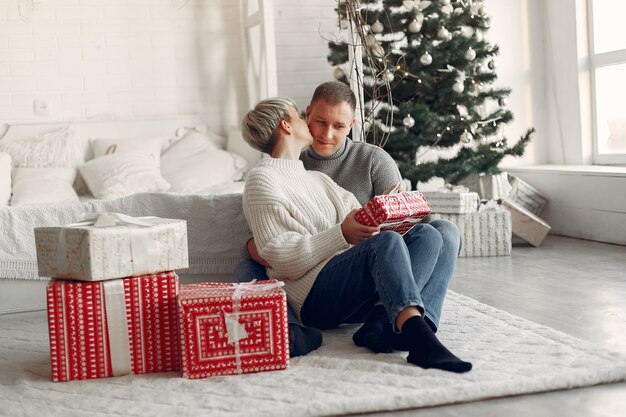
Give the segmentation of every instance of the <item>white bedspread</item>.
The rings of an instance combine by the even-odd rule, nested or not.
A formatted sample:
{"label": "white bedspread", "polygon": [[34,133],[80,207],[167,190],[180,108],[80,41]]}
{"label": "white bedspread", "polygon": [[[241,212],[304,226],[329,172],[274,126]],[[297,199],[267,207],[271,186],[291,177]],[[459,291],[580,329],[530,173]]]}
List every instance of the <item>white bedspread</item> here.
{"label": "white bedspread", "polygon": [[189,257],[190,269],[183,273],[198,274],[231,273],[239,261],[250,232],[242,212],[242,199],[243,183],[235,183],[212,188],[200,194],[144,193],[108,201],[98,200],[88,200],[73,204],[52,206],[10,207],[0,209],[0,278],[38,279],[33,228],[40,226],[67,224],[79,221],[83,212],[118,212],[134,216],[154,216],[169,218],[186,219],[188,228]]}

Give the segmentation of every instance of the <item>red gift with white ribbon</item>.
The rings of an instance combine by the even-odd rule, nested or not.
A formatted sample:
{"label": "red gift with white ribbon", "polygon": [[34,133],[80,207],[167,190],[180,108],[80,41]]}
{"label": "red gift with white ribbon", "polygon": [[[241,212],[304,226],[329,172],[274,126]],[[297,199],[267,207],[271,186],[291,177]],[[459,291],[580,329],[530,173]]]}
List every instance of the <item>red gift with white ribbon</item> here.
{"label": "red gift with white ribbon", "polygon": [[375,196],[363,207],[355,214],[355,218],[359,223],[370,226],[381,226],[381,230],[392,230],[402,234],[406,233],[430,213],[431,209],[423,194],[419,191],[404,192]]}
{"label": "red gift with white ribbon", "polygon": [[87,282],[53,279],[47,286],[47,299],[52,377],[53,381],[65,381],[107,377],[129,374],[136,374],[179,370],[178,320],[176,301],[178,290],[178,276],[172,271],[157,274],[95,282]]}
{"label": "red gift with white ribbon", "polygon": [[285,369],[289,366],[289,345],[286,296],[281,287],[284,283],[274,280],[265,280],[246,283],[217,283],[209,282],[181,286],[178,299],[180,323],[181,369],[183,377],[193,379],[219,375],[231,375]]}

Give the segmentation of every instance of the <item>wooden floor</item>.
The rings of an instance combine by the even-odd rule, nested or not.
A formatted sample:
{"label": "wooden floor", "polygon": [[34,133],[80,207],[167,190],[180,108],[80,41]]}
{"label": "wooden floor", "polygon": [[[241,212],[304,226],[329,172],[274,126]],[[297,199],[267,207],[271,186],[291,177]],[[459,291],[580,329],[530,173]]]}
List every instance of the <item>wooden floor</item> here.
{"label": "wooden floor", "polygon": [[[596,343],[603,347],[626,355],[626,247],[549,235],[540,248],[515,244],[511,257],[467,258],[460,259],[451,289],[487,304],[535,322]],[[626,382],[586,388],[512,397],[418,410],[368,414],[370,416],[440,417],[445,416],[481,417],[490,416],[526,416],[531,417],[554,416],[565,417],[626,416]]]}

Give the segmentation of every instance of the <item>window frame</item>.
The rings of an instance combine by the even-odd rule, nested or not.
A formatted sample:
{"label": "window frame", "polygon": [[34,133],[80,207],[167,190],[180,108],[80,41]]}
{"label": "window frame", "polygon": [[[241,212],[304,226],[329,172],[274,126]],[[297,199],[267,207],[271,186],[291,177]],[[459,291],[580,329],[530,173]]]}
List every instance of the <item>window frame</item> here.
{"label": "window frame", "polygon": [[594,2],[599,0],[587,0],[587,20],[589,55],[589,62],[591,113],[593,160],[593,165],[626,165],[626,153],[601,154],[599,150],[598,121],[596,93],[596,71],[598,68],[622,64],[626,64],[626,49],[616,50],[599,53],[595,52],[594,26],[593,11]]}

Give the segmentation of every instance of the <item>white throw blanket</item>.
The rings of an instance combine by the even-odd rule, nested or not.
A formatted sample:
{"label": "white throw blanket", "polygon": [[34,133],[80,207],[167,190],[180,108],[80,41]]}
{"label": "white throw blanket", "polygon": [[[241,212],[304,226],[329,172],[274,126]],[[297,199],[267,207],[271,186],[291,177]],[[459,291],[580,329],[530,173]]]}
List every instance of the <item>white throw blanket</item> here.
{"label": "white throw blanket", "polygon": [[144,193],[113,200],[91,200],[73,204],[50,206],[8,207],[0,209],[0,278],[37,279],[36,253],[33,228],[40,226],[62,225],[76,222],[81,219],[84,212],[118,212],[134,216],[154,216],[187,220],[190,269],[182,273],[199,274],[214,274],[231,273],[241,258],[246,241],[251,235],[242,211],[242,186],[237,186],[234,193],[232,187],[218,193],[190,195],[167,193]]}

